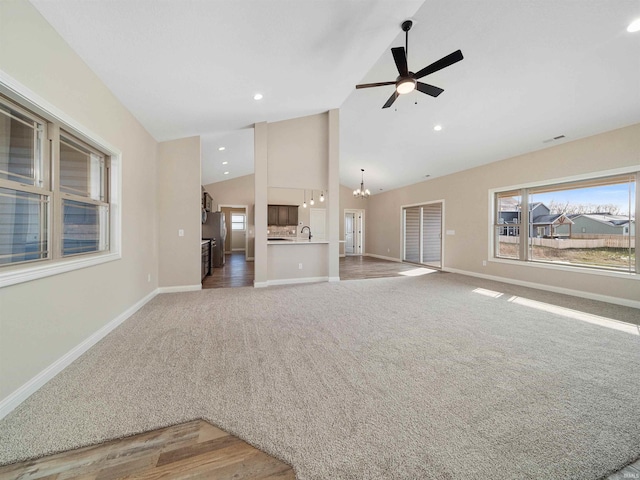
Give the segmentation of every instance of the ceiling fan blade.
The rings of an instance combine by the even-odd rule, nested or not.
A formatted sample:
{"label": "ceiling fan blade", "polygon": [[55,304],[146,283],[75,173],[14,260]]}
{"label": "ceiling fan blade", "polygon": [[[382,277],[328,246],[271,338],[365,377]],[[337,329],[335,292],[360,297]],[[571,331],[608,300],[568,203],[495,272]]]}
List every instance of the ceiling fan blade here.
{"label": "ceiling fan blade", "polygon": [[408,76],[408,69],[407,60],[404,47],[396,47],[391,49],[399,74],[403,77]]}
{"label": "ceiling fan blade", "polygon": [[436,97],[441,94],[444,90],[438,87],[421,82],[417,82],[416,87],[420,92],[424,93],[433,97]]}
{"label": "ceiling fan blade", "polygon": [[356,85],[356,89],[367,88],[382,86],[393,85],[397,82],[393,81],[389,81],[391,82],[380,82],[376,83],[362,84]]}
{"label": "ceiling fan blade", "polygon": [[382,108],[388,108],[392,105],[399,95],[400,94],[396,91],[394,91],[394,92],[391,96],[383,106]]}
{"label": "ceiling fan blade", "polygon": [[461,50],[457,50],[426,67],[419,71],[415,74],[415,78],[418,79],[442,69],[447,67],[457,62],[462,60],[464,58],[462,54]]}

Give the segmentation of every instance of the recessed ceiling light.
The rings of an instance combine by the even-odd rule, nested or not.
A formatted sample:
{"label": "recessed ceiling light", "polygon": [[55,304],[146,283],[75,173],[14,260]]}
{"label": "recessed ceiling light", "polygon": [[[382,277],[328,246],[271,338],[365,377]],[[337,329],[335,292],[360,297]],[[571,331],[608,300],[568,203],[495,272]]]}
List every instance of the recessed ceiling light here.
{"label": "recessed ceiling light", "polygon": [[229,171],[225,171],[224,174],[224,175],[228,175],[229,173]]}
{"label": "recessed ceiling light", "polygon": [[264,96],[260,93],[256,93],[253,98],[255,99],[253,100],[261,100],[263,97]]}
{"label": "recessed ceiling light", "polygon": [[218,148],[219,151],[223,151],[227,148],[223,146],[222,146]]}
{"label": "recessed ceiling light", "polygon": [[222,161],[222,165],[227,165],[228,163],[228,161],[224,161],[223,163]]}
{"label": "recessed ceiling light", "polygon": [[640,18],[639,18],[631,22],[627,28],[627,31],[631,33],[637,32],[640,31]]}
{"label": "recessed ceiling light", "polygon": [[440,131],[442,130],[442,126],[440,125],[435,125],[434,128],[435,131]]}

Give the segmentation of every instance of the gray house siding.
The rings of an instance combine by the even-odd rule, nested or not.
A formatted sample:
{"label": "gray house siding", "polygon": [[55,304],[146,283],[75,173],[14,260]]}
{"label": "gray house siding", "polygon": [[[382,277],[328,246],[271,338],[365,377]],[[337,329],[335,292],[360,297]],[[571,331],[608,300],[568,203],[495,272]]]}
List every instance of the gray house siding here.
{"label": "gray house siding", "polygon": [[[629,222],[621,225],[614,225],[593,219],[586,216],[581,215],[572,218],[574,224],[572,227],[572,233],[578,235],[583,234],[606,235],[629,235],[627,234],[635,235],[635,222],[631,222],[631,227],[629,233]],[[560,226],[556,229],[559,234],[568,234],[568,226]]]}

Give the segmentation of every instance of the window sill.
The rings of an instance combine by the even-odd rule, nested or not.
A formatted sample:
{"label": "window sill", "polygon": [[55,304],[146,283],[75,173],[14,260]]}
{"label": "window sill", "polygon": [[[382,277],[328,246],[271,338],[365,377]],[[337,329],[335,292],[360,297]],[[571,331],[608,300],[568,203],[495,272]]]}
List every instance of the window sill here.
{"label": "window sill", "polygon": [[0,271],[0,288],[35,280],[72,271],[113,261],[122,258],[119,252],[111,252],[86,257],[63,260],[54,263],[50,261],[31,266],[26,266],[19,269],[4,272]]}
{"label": "window sill", "polygon": [[586,267],[582,267],[539,262],[535,262],[497,258],[489,258],[489,262],[511,265],[555,270],[593,275],[597,275],[618,278],[634,280],[640,280],[640,275],[630,272],[626,272],[602,269]]}

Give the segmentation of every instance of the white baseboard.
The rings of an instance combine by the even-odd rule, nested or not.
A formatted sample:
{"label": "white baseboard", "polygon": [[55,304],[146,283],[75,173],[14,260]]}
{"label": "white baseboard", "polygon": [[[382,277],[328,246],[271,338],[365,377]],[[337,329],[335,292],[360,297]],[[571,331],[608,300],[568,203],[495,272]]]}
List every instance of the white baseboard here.
{"label": "white baseboard", "polygon": [[379,255],[370,253],[366,253],[362,255],[380,259],[396,262],[402,263],[402,260],[398,258]]}
{"label": "white baseboard", "polygon": [[345,258],[346,256],[346,254],[341,254],[340,253],[339,258]]}
{"label": "white baseboard", "polygon": [[285,279],[269,280],[266,282],[267,286],[283,285],[296,284],[313,283],[320,282],[325,282],[329,281],[329,277],[325,276],[321,277],[315,277],[295,278]]}
{"label": "white baseboard", "polygon": [[254,261],[254,257],[246,257],[246,261]]}
{"label": "white baseboard", "polygon": [[243,248],[234,248],[233,247],[232,252],[243,252],[246,250]]}
{"label": "white baseboard", "polygon": [[442,270],[446,272],[455,273],[484,279],[513,284],[526,287],[584,298],[635,308],[640,308],[640,301],[629,300],[627,299],[566,288],[546,285],[532,282],[518,280],[510,278],[484,274],[452,268],[444,267]]}
{"label": "white baseboard", "polygon": [[256,282],[254,279],[254,288],[264,288],[269,286],[269,283],[267,282]]}
{"label": "white baseboard", "polygon": [[201,283],[196,285],[177,286],[167,287],[162,287],[158,288],[158,293],[162,294],[167,293],[174,293],[183,292],[198,291],[202,289]]}
{"label": "white baseboard", "polygon": [[331,282],[338,282],[340,281],[340,277],[338,276],[336,277],[329,277],[328,281]]}
{"label": "white baseboard", "polygon": [[79,357],[151,300],[160,292],[156,289],[126,310],[90,336],[24,384],[8,396],[0,401],[0,419],[3,418],[35,392],[68,366]]}

